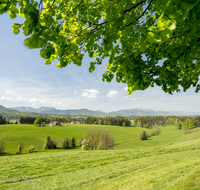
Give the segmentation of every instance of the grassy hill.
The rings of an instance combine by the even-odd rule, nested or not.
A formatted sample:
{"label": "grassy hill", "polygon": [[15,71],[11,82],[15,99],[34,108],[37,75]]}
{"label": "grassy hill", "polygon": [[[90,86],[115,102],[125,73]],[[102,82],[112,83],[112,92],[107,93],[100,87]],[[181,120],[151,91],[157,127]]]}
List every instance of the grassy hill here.
{"label": "grassy hill", "polygon": [[57,126],[37,127],[33,125],[22,125],[20,124],[16,125],[11,124],[7,125],[0,125],[0,140],[4,141],[5,145],[6,152],[11,154],[15,153],[19,144],[23,142],[24,146],[25,152],[27,152],[27,148],[32,145],[37,148],[38,143],[43,147],[48,136],[53,137],[56,139],[58,146],[60,146],[60,142],[65,136],[70,138],[75,137],[76,140],[83,136],[88,127],[108,128],[113,135],[115,141],[115,145],[114,150],[130,149],[134,149],[156,147],[161,146],[166,144],[183,140],[187,137],[184,135],[183,131],[178,130],[173,126],[161,127],[161,131],[160,135],[151,137],[146,141],[140,141],[138,138],[138,134],[144,130],[150,133],[153,129],[147,129],[136,127],[125,127],[106,125],[91,125],[87,124],[83,125],[72,125],[70,124],[62,126]]}
{"label": "grassy hill", "polygon": [[[14,155],[0,156],[0,161],[1,165],[0,172],[0,189],[49,189],[130,189],[136,189],[141,190],[150,189],[183,190],[200,189],[200,128],[194,129],[188,134],[184,134],[182,130],[178,130],[173,126],[161,127],[161,131],[160,135],[151,137],[148,141],[140,141],[138,138],[138,133],[145,129],[136,127],[102,126],[96,126],[109,128],[112,133],[115,140],[115,150],[101,151],[81,151],[80,148],[68,150],[52,150],[36,152],[31,154]],[[59,141],[64,137],[70,137],[75,136],[76,139],[83,135],[88,126],[93,127],[95,125],[69,125],[53,127],[36,127],[32,125],[0,125],[0,139],[4,141],[6,146],[6,152],[13,153],[15,152],[19,143],[24,143],[25,149],[33,144],[36,148],[38,143],[43,145],[48,135],[55,137],[59,146]],[[5,176],[8,176],[6,183]],[[27,180],[33,181],[25,181],[25,175]]]}
{"label": "grassy hill", "polygon": [[[120,150],[98,151],[71,151],[46,153],[0,157],[1,164],[0,175],[0,189],[16,189],[24,190],[29,189],[44,189],[48,190],[61,189],[129,189],[148,190],[153,189],[180,190],[198,190],[200,186],[200,139],[196,140],[189,140],[184,142],[166,146],[161,148],[140,150]],[[5,176],[9,176],[7,181],[16,180],[12,182],[6,182]],[[27,175],[26,179],[31,181],[24,181]],[[19,182],[15,181],[19,178]]]}

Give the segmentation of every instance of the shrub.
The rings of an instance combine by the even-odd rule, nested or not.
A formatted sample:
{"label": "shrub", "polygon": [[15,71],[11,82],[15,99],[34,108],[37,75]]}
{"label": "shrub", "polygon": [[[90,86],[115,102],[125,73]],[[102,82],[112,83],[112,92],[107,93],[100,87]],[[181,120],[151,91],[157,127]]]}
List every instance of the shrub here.
{"label": "shrub", "polygon": [[18,124],[17,120],[16,122],[15,120],[15,124]]}
{"label": "shrub", "polygon": [[28,152],[31,153],[33,152],[35,148],[34,147],[32,144],[28,149]]}
{"label": "shrub", "polygon": [[125,128],[126,126],[126,122],[124,120],[123,125]]}
{"label": "shrub", "polygon": [[21,154],[23,152],[24,148],[23,142],[22,144],[21,142],[18,146],[18,153]]}
{"label": "shrub", "polygon": [[86,148],[87,150],[88,146],[89,146],[91,150],[97,150],[95,149],[104,150],[112,149],[114,146],[114,140],[112,135],[108,130],[104,129],[100,130],[99,128],[88,128],[87,132],[86,130],[85,139],[86,141],[83,140],[82,144],[82,148]]}
{"label": "shrub", "polygon": [[38,151],[42,150],[42,148],[40,144],[38,144],[37,149]]}
{"label": "shrub", "polygon": [[83,138],[81,136],[78,141],[79,146],[81,147],[82,145]]}
{"label": "shrub", "polygon": [[0,141],[0,154],[1,154],[5,151],[4,142],[2,141]]}
{"label": "shrub", "polygon": [[82,142],[82,147],[81,145],[82,150],[89,150],[90,146],[89,141],[87,139],[83,139]]}
{"label": "shrub", "polygon": [[177,122],[175,126],[178,130],[181,130],[182,128],[182,124],[179,122]]}
{"label": "shrub", "polygon": [[61,148],[64,149],[69,149],[69,142],[68,138],[64,138],[61,142]]}
{"label": "shrub", "polygon": [[51,140],[50,136],[48,136],[46,141],[45,146],[44,148],[47,149],[56,149],[57,145],[56,141],[54,140],[56,139],[53,139]]}
{"label": "shrub", "polygon": [[147,140],[147,136],[145,131],[144,131],[140,133],[139,134],[139,139],[143,140]]}
{"label": "shrub", "polygon": [[76,147],[76,144],[74,136],[71,141],[71,143],[72,147]]}

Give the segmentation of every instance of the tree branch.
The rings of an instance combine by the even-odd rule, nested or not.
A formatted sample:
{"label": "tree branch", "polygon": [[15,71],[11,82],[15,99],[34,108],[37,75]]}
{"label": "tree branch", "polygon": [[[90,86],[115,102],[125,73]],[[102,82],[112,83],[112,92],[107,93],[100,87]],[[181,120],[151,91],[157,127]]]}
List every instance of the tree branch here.
{"label": "tree branch", "polygon": [[124,10],[124,14],[125,13],[129,12],[137,7],[143,3],[147,1],[145,0],[143,0],[139,2],[129,9]]}

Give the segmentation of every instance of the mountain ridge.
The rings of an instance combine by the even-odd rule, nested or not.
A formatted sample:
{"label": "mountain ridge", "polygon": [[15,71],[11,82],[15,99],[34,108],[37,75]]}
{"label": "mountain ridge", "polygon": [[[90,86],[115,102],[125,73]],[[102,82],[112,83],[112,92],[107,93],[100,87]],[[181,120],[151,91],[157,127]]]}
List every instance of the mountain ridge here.
{"label": "mountain ridge", "polygon": [[101,117],[108,116],[129,116],[134,115],[139,116],[143,116],[147,115],[151,116],[161,115],[165,116],[170,115],[200,115],[200,112],[196,112],[178,111],[156,111],[152,109],[143,109],[139,108],[131,109],[123,109],[115,111],[107,112],[99,111],[101,110],[95,111],[84,108],[80,109],[72,109],[60,110],[53,107],[44,107],[36,108],[20,106],[18,107],[11,107],[10,109],[19,111],[30,112],[43,113],[47,114],[66,115],[64,114],[70,115],[74,115],[93,116],[97,116]]}

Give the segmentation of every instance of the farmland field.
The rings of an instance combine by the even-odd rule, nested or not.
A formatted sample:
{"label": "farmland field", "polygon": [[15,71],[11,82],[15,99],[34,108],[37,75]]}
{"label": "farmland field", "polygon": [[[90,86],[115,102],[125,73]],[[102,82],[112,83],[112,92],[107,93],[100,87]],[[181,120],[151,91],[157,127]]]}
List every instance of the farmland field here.
{"label": "farmland field", "polygon": [[[111,132],[115,140],[115,150],[101,151],[83,151],[79,148],[71,150],[57,150],[41,151],[29,154],[0,156],[0,161],[1,165],[0,172],[0,189],[81,189],[166,189],[170,190],[179,189],[200,189],[200,129],[194,129],[188,134],[184,134],[182,130],[178,130],[173,126],[161,127],[161,131],[160,135],[151,137],[146,141],[140,141],[137,134],[145,129],[144,128],[132,127],[106,126],[95,126],[96,127],[107,127]],[[7,153],[15,153],[18,143],[24,143],[25,149],[32,145],[36,147],[39,142],[42,146],[48,135],[55,137],[59,145],[59,141],[65,137],[70,137],[74,136],[77,139],[83,135],[88,126],[92,127],[95,125],[69,125],[57,127],[35,127],[32,125],[0,125],[0,139],[4,141]]]}

